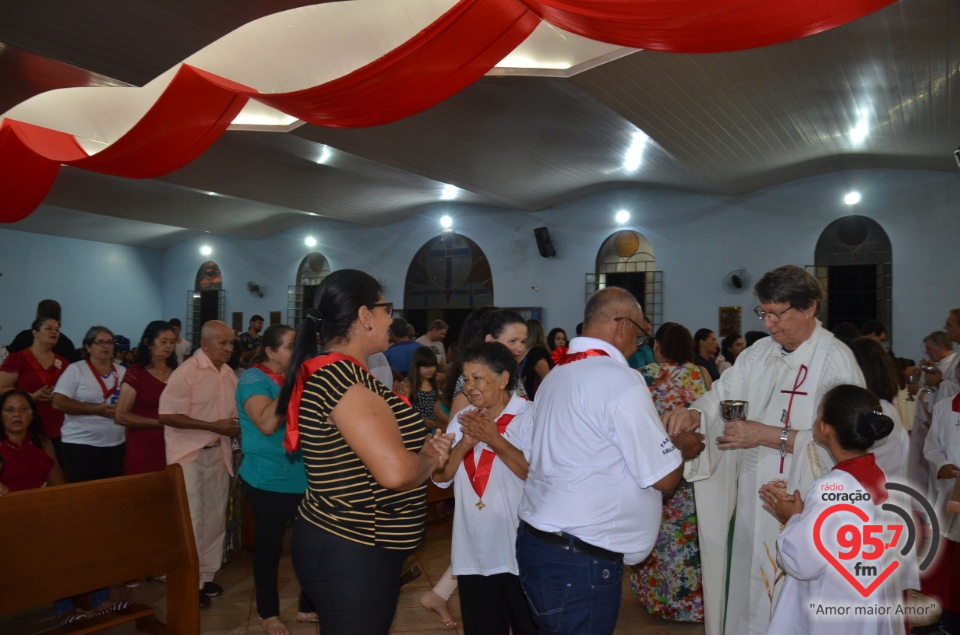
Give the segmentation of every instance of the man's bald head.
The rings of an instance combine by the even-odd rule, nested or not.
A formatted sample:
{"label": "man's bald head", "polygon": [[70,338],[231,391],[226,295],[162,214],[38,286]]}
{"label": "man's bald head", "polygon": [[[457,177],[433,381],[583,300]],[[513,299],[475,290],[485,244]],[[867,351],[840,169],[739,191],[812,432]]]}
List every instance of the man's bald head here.
{"label": "man's bald head", "polygon": [[609,287],[598,292],[589,300],[585,309],[583,335],[605,341],[615,347],[627,358],[637,351],[637,337],[643,334],[643,314],[640,306],[633,294],[623,288]]}
{"label": "man's bald head", "polygon": [[218,369],[230,359],[234,344],[235,335],[233,329],[224,322],[216,320],[207,321],[202,327],[200,343],[201,349]]}

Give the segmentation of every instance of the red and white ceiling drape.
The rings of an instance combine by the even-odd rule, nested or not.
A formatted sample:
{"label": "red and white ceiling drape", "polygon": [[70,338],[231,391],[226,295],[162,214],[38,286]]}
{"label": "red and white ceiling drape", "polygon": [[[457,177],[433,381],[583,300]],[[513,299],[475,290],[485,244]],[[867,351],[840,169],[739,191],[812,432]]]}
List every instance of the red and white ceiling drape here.
{"label": "red and white ceiling drape", "polygon": [[[526,39],[541,22],[598,41],[635,48],[678,53],[706,53],[748,49],[796,39],[842,25],[890,4],[895,0],[547,0],[460,0],[400,45],[352,71],[322,83],[287,92],[266,92],[186,63],[181,65],[160,95],[129,128],[94,154],[86,152],[73,133],[6,117],[0,125],[0,222],[14,222],[26,217],[42,203],[62,164],[125,178],[154,178],[182,167],[204,152],[226,129],[251,98],[311,124],[335,127],[368,127],[392,122],[432,107],[479,79]],[[360,23],[375,4],[360,0],[338,4],[337,10],[355,12]],[[316,41],[321,54],[336,56],[336,50],[324,51],[325,41]],[[224,46],[229,36],[207,47]],[[266,42],[261,53],[268,56],[271,47]],[[96,90],[138,90],[130,88],[104,88]]]}

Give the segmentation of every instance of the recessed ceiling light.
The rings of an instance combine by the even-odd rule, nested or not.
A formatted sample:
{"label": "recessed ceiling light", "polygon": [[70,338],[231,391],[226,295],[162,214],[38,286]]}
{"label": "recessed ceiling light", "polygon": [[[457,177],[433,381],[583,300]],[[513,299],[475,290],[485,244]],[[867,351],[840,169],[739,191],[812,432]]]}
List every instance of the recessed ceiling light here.
{"label": "recessed ceiling light", "polygon": [[452,200],[456,199],[459,191],[457,187],[449,184],[445,184],[441,196],[441,200]]}
{"label": "recessed ceiling light", "polygon": [[312,236],[307,236],[304,240],[305,245],[312,248],[312,247],[316,246],[317,242],[317,240]]}
{"label": "recessed ceiling light", "polygon": [[440,218],[440,223],[443,228],[448,228],[452,227],[452,223],[453,223],[452,219],[449,215],[445,215]]}
{"label": "recessed ceiling light", "polygon": [[615,219],[618,224],[623,224],[627,223],[630,219],[630,213],[626,210],[620,210],[615,214]]}
{"label": "recessed ceiling light", "polygon": [[859,203],[862,198],[860,193],[856,191],[851,191],[844,196],[844,202],[848,205],[855,205]]}
{"label": "recessed ceiling light", "polygon": [[208,245],[202,245],[199,250],[202,256],[210,256],[212,253],[212,248]]}

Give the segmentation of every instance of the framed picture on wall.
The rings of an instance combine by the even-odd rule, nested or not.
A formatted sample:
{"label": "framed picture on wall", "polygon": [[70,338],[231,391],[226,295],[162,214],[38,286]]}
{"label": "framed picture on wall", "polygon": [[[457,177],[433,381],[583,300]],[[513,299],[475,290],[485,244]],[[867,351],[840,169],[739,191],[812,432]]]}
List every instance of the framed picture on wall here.
{"label": "framed picture on wall", "polygon": [[742,335],[741,314],[741,307],[737,306],[730,306],[728,307],[719,307],[719,313],[718,317],[719,331],[718,336],[721,338],[731,335]]}

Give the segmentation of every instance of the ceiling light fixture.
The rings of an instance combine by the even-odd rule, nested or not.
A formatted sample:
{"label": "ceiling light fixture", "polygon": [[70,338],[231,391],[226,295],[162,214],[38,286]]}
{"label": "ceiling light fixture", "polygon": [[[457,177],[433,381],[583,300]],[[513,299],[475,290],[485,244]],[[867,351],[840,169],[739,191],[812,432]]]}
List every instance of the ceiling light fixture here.
{"label": "ceiling light fixture", "polygon": [[848,205],[855,205],[859,203],[862,198],[860,193],[856,191],[851,191],[845,195],[843,201]]}
{"label": "ceiling light fixture", "polygon": [[621,225],[627,223],[630,219],[630,213],[626,210],[620,210],[616,213],[615,218],[616,222]]}
{"label": "ceiling light fixture", "polygon": [[317,157],[316,162],[318,164],[325,164],[332,156],[332,151],[329,146],[323,145],[319,156]]}
{"label": "ceiling light fixture", "polygon": [[862,143],[869,135],[869,129],[867,119],[867,111],[863,109],[858,109],[857,111],[858,119],[855,127],[850,130],[849,135],[852,142],[856,144]]}
{"label": "ceiling light fixture", "polygon": [[456,199],[459,191],[457,187],[449,184],[445,184],[441,194],[441,200],[452,200]]}
{"label": "ceiling light fixture", "polygon": [[317,242],[317,240],[312,236],[307,236],[304,240],[304,242],[306,246],[311,248],[316,246]]}
{"label": "ceiling light fixture", "polygon": [[201,255],[206,256],[210,256],[212,253],[212,248],[208,245],[202,245],[199,250]]}
{"label": "ceiling light fixture", "polygon": [[452,219],[449,215],[445,215],[440,218],[440,223],[443,228],[447,229],[451,228],[453,223]]}

